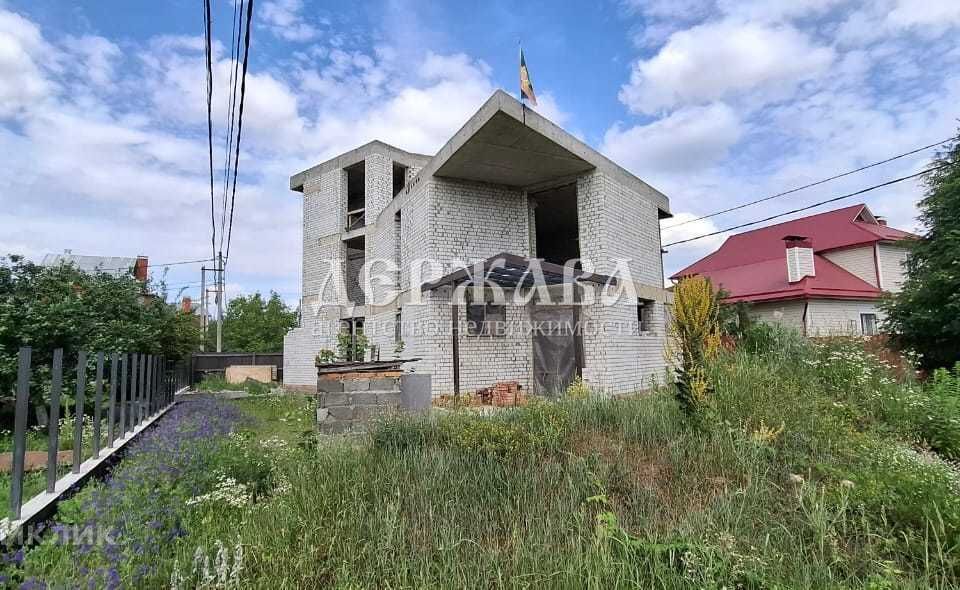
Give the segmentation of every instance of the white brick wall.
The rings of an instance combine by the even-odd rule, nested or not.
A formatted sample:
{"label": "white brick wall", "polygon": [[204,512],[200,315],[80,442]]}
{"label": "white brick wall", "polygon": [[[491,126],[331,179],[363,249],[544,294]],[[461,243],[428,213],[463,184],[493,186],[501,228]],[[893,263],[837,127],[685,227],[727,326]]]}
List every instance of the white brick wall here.
{"label": "white brick wall", "polygon": [[[642,196],[601,173],[595,172],[580,177],[577,183],[581,257],[593,261],[596,271],[605,274],[613,272],[616,259],[626,259],[634,282],[654,287],[662,287],[663,276],[657,207]],[[655,328],[651,333],[640,335],[637,329],[637,302],[625,300],[612,306],[592,305],[584,313],[598,329],[584,335],[585,368],[583,377],[596,387],[615,393],[649,387],[654,379],[662,379],[667,364],[664,352],[666,341],[665,311],[662,302],[654,303],[652,318]]]}
{"label": "white brick wall", "polygon": [[365,160],[365,223],[369,225],[375,222],[381,211],[389,204],[393,197],[392,190],[392,166],[393,160],[382,154],[371,154]]}
{"label": "white brick wall", "polygon": [[491,185],[433,178],[428,185],[431,221],[429,253],[444,265],[444,273],[453,270],[456,261],[471,262],[484,259],[504,251],[523,256],[529,255],[530,245],[527,196],[513,189]]}
{"label": "white brick wall", "polygon": [[[392,199],[392,159],[375,153],[366,156],[366,259],[401,257],[401,289],[407,296],[420,285],[411,285],[409,262],[421,258],[439,260],[447,273],[461,262],[474,262],[502,252],[533,256],[531,210],[525,193],[515,189],[481,183],[422,177],[402,193],[402,198]],[[627,258],[634,281],[659,288],[663,282],[657,209],[652,202],[600,173],[592,173],[578,180],[581,255],[596,262],[599,273],[613,270],[612,258]],[[638,334],[636,300],[625,300],[611,306],[594,305],[583,311],[584,321],[595,320],[584,337],[585,378],[609,392],[625,392],[648,386],[664,374],[665,323],[662,303],[655,303],[653,315],[654,330],[647,334]],[[340,234],[344,225],[345,173],[337,168],[304,184],[304,296],[317,294],[328,256],[344,264],[345,251]],[[433,394],[453,392],[449,290],[426,294],[426,305],[403,305],[405,356],[423,358],[411,368],[432,374]],[[488,386],[499,380],[517,380],[529,388],[532,374],[532,341],[523,331],[505,337],[460,335],[462,391]],[[338,319],[347,312],[334,305],[314,317],[306,308],[302,327],[290,332],[285,340],[285,383],[310,385],[315,382],[314,356],[322,348],[334,348]],[[393,357],[395,306],[367,307],[367,336],[381,348],[381,358]],[[526,306],[507,306],[507,320],[517,326],[530,319]],[[326,289],[332,301],[346,303],[346,285],[342,279]],[[401,214],[401,241],[397,245],[394,215],[398,207]],[[380,303],[383,287],[375,286],[373,302]],[[412,179],[418,171],[412,167],[408,173]]]}

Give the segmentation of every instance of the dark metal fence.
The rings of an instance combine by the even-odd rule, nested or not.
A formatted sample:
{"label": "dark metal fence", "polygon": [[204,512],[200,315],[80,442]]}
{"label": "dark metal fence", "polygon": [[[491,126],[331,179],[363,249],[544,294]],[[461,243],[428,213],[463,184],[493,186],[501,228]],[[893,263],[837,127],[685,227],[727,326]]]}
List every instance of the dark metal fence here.
{"label": "dark metal fence", "polygon": [[[169,366],[162,356],[139,353],[89,353],[82,351],[77,354],[71,472],[79,475],[84,458],[84,416],[87,404],[92,402],[93,432],[89,438],[89,459],[99,459],[104,451],[112,451],[116,445],[143,423],[153,418],[173,403],[174,393],[188,385],[189,374],[185,364]],[[27,423],[31,399],[32,349],[26,346],[19,350],[14,422],[10,504],[10,520],[18,520],[21,516],[26,450]],[[62,389],[64,380],[63,349],[56,349],[53,354],[50,386],[46,478],[46,492],[54,493],[57,481]],[[101,448],[104,420],[106,424],[105,448]],[[88,363],[92,360],[94,375],[88,375]],[[86,398],[92,385],[92,399]]]}
{"label": "dark metal fence", "polygon": [[190,372],[192,380],[191,384],[198,383],[207,375],[224,375],[227,367],[237,365],[272,365],[276,367],[278,382],[283,380],[283,353],[254,353],[232,352],[223,353],[207,352],[205,353],[193,353],[191,357],[191,365]]}

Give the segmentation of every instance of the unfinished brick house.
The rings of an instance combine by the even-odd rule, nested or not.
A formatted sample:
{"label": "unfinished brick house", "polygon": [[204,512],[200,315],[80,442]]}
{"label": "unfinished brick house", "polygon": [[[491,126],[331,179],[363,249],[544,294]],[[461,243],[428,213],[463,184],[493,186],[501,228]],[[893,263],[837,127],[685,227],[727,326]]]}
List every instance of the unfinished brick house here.
{"label": "unfinished brick house", "polygon": [[[597,388],[613,393],[645,388],[664,375],[665,301],[659,220],[670,216],[668,198],[502,91],[497,91],[435,155],[412,154],[376,140],[293,176],[289,187],[303,194],[302,321],[284,340],[284,385],[308,390],[316,386],[315,356],[322,350],[337,350],[337,333],[364,333],[381,359],[416,358],[406,369],[431,375],[432,394],[467,392],[510,379],[539,394],[560,390],[578,375]],[[536,293],[524,304],[492,302],[484,292],[461,305],[451,305],[455,289],[468,278],[462,267],[480,262],[486,275],[506,291],[527,293],[546,284],[546,291],[571,288],[581,305],[549,305]],[[362,268],[389,261],[397,286],[374,283],[365,291]],[[564,327],[558,334],[514,329],[544,318]],[[628,281],[634,290],[612,302],[589,298],[625,287]],[[583,259],[583,269],[563,278],[560,267],[570,259]],[[531,259],[543,259],[543,276],[530,278]],[[420,260],[434,261],[435,266],[415,264]],[[390,289],[400,292],[396,297],[385,296]]]}

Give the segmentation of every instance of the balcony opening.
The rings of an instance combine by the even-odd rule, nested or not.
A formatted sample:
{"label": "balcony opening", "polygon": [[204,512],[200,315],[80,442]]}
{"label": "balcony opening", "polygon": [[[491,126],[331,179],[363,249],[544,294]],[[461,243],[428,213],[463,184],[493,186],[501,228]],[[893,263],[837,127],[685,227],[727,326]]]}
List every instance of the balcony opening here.
{"label": "balcony opening", "polygon": [[408,167],[396,162],[393,162],[393,196],[396,197],[406,184],[406,179],[408,171]]}
{"label": "balcony opening", "polygon": [[348,301],[356,305],[365,305],[365,294],[363,290],[363,285],[361,273],[365,260],[365,240],[363,236],[344,241],[346,252],[344,274],[345,278]]}
{"label": "balcony opening", "polygon": [[365,163],[362,161],[346,168],[345,169],[347,176],[347,199],[346,230],[349,231],[361,228],[365,225],[365,215],[364,217],[366,194]]}
{"label": "balcony opening", "polygon": [[536,256],[548,262],[562,265],[571,259],[579,259],[580,255],[576,183],[566,185],[531,194],[530,197],[535,200],[535,222]]}

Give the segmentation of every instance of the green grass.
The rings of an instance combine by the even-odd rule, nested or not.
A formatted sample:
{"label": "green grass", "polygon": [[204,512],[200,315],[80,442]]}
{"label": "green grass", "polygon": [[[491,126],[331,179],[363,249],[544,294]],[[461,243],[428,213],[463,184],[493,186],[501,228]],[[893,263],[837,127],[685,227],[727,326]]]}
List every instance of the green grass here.
{"label": "green grass", "polygon": [[[798,340],[784,340],[751,353],[728,353],[709,368],[715,394],[709,405],[709,419],[694,428],[680,412],[669,387],[647,395],[618,399],[571,399],[506,410],[488,418],[465,412],[383,418],[366,437],[332,438],[311,434],[313,402],[298,396],[266,396],[229,402],[250,417],[229,436],[203,442],[189,457],[196,470],[158,488],[150,482],[130,494],[157,495],[189,533],[165,545],[150,561],[157,569],[139,587],[170,587],[171,575],[188,588],[202,583],[204,558],[215,571],[216,554],[224,555],[224,580],[245,588],[422,588],[952,588],[960,585],[960,480],[954,467],[924,447],[932,431],[941,449],[955,448],[948,396],[960,374],[949,375],[928,386],[893,381],[886,368],[849,341],[812,346]],[[70,559],[46,559],[46,572],[62,570]],[[190,499],[213,493],[220,500],[196,502]],[[240,547],[242,569],[233,573]]]}

